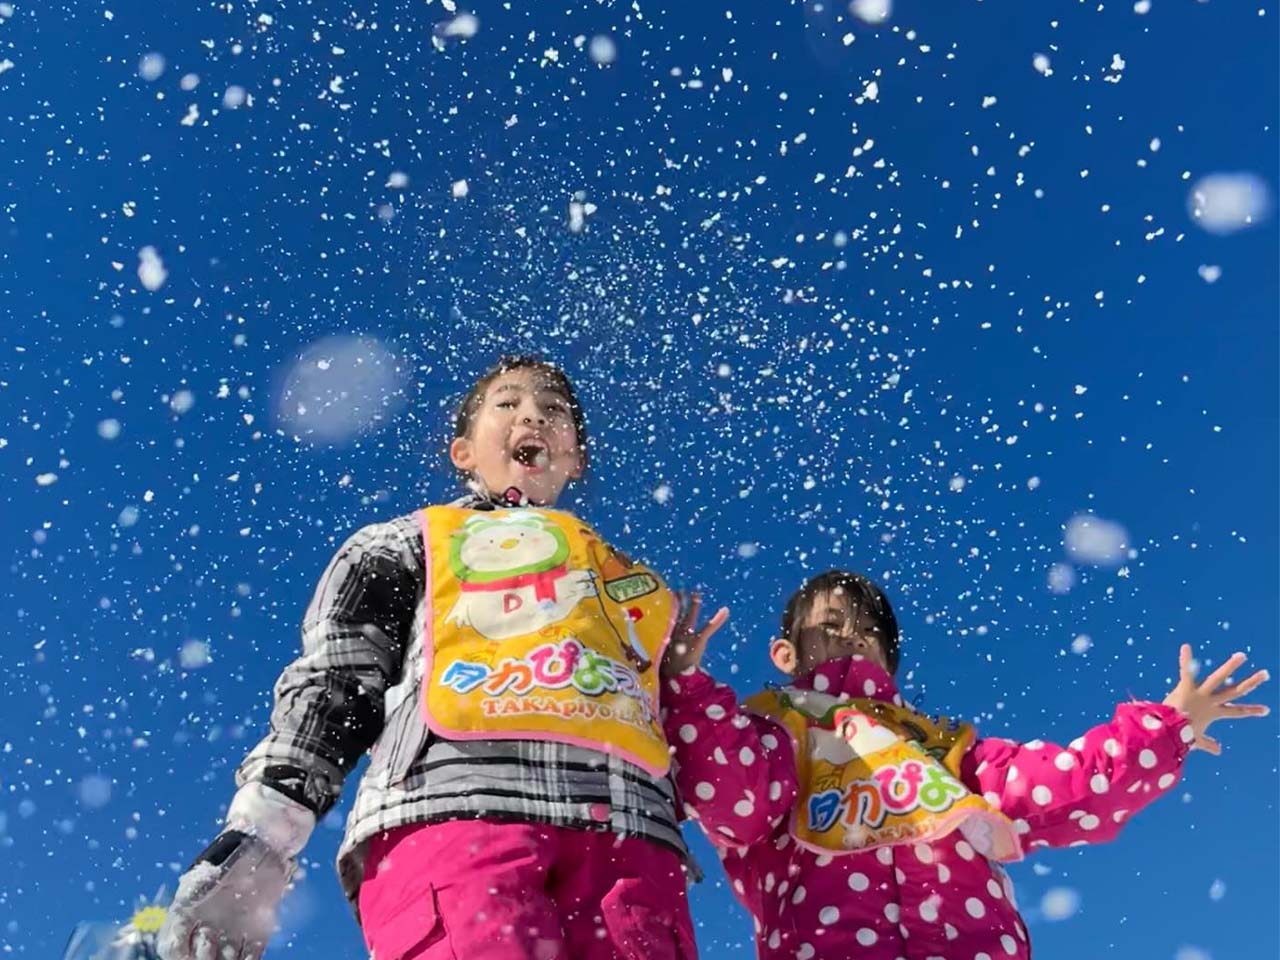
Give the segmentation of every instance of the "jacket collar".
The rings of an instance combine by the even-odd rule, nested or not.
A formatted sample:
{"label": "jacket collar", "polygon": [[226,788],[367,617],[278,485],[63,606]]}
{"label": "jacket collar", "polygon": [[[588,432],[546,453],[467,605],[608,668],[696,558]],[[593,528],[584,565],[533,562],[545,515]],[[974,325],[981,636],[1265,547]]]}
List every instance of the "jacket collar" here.
{"label": "jacket collar", "polygon": [[830,660],[808,673],[794,679],[787,685],[793,689],[813,692],[826,695],[834,700],[857,698],[869,698],[898,704],[902,703],[896,683],[890,674],[872,661],[858,655],[851,655]]}

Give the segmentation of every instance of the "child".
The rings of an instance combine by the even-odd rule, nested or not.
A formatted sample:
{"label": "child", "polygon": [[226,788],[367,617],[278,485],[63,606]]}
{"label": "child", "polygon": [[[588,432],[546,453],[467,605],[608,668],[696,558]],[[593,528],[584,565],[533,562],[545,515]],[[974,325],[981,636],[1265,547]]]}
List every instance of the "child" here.
{"label": "child", "polygon": [[[658,665],[677,619],[677,600],[655,573],[612,548],[581,520],[550,507],[587,465],[583,413],[564,372],[532,357],[504,360],[476,383],[458,408],[450,457],[474,491],[463,499],[360,530],[340,549],[322,578],[303,625],[304,655],[286,668],[276,686],[270,733],[244,760],[224,830],[182,878],[160,941],[166,960],[260,957],[297,855],[363,753],[373,752],[350,815],[337,866],[376,960],[695,959],[667,744],[657,715]],[[681,636],[698,638],[685,618]]]}
{"label": "child", "polygon": [[1020,744],[997,738],[978,739],[969,725],[922,717],[903,704],[893,680],[899,656],[899,630],[889,601],[876,585],[856,574],[834,571],[810,580],[789,601],[770,657],[792,682],[737,706],[733,691],[698,668],[706,638],[670,649],[664,668],[664,722],[675,751],[678,785],[689,810],[717,846],[737,895],[754,917],[759,957],[882,960],[992,960],[1030,957],[1026,930],[1013,902],[1013,891],[998,862],[1019,859],[1024,848],[1098,843],[1113,838],[1128,818],[1177,783],[1186,753],[1194,747],[1220,752],[1205,730],[1216,719],[1266,715],[1266,707],[1231,704],[1268,678],[1263,671],[1234,686],[1221,685],[1246,659],[1236,653],[1199,685],[1193,680],[1190,647],[1181,649],[1181,680],[1163,703],[1135,702],[1118,705],[1114,718],[1063,748],[1039,741]]}

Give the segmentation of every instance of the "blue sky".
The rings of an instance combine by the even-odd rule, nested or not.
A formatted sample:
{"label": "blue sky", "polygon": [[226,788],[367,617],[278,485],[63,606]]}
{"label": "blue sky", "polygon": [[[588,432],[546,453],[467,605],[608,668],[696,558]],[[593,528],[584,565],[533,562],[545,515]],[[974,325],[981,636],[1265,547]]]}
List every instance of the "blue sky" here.
{"label": "blue sky", "polygon": [[[1269,3],[976,3],[897,2],[887,23],[871,27],[839,4],[475,4],[476,30],[435,3],[207,3],[180,11],[136,2],[14,3],[0,5],[0,317],[0,524],[5,552],[0,783],[0,948],[28,957],[54,956],[78,920],[122,918],[201,849],[232,792],[232,770],[265,725],[272,679],[297,648],[297,621],[330,551],[356,527],[452,495],[442,456],[447,410],[469,378],[504,350],[540,350],[562,361],[582,386],[594,443],[592,475],[570,504],[628,550],[734,610],[708,664],[745,694],[771,678],[764,652],[784,597],[806,574],[843,564],[884,581],[904,621],[904,682],[923,709],[971,718],[992,735],[1069,740],[1128,697],[1163,697],[1183,639],[1210,661],[1242,648],[1261,666],[1277,669],[1277,236],[1272,199],[1251,227],[1212,233],[1188,215],[1188,196],[1205,175],[1247,172],[1276,192],[1277,12]],[[1225,756],[1192,755],[1184,784],[1109,846],[1040,855],[1013,872],[1039,957],[1220,958],[1277,956],[1277,727],[1271,718],[1224,729]],[[317,833],[276,956],[363,956],[332,871],[342,811]],[[740,957],[751,932],[699,841],[710,876],[693,897],[704,958]],[[1099,565],[1067,556],[1063,530],[1083,512],[1123,525],[1127,555]],[[1042,916],[1043,896],[1064,888],[1079,895],[1079,911],[1060,922]]]}

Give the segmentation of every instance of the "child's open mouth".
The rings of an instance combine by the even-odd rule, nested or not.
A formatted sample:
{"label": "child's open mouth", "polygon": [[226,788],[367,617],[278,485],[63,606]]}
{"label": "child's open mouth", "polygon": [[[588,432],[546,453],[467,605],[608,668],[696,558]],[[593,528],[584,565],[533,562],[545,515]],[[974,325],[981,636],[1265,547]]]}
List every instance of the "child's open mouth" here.
{"label": "child's open mouth", "polygon": [[538,470],[545,469],[549,464],[549,452],[545,445],[536,441],[527,441],[516,444],[512,455],[514,460],[526,468]]}

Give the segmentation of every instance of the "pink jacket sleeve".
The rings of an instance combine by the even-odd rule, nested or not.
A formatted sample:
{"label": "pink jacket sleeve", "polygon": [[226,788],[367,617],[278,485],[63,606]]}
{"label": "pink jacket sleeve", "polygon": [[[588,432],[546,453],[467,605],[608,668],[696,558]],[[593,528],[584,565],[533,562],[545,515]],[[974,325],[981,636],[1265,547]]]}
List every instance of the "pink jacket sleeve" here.
{"label": "pink jacket sleeve", "polygon": [[961,777],[971,791],[979,792],[1014,822],[1026,847],[1058,847],[1105,842],[1113,839],[1130,816],[1177,784],[1194,735],[1183,715],[1174,708],[1149,702],[1119,704],[1111,721],[1093,728],[1065,748],[1039,740],[1021,744],[998,738],[979,739],[962,764]]}
{"label": "pink jacket sleeve", "polygon": [[672,748],[677,787],[689,816],[699,821],[712,842],[726,847],[748,847],[767,840],[789,815],[796,796],[796,776],[790,738],[782,726],[740,709],[734,690],[701,671],[665,680],[662,704],[665,731]]}

